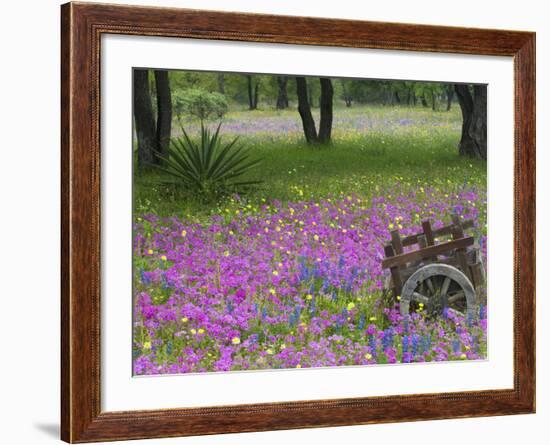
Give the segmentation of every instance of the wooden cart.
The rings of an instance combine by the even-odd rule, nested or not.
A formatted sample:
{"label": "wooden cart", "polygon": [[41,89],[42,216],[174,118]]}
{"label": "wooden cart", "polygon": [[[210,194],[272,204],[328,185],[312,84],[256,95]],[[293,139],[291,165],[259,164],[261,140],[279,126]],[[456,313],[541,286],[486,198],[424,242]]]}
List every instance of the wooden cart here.
{"label": "wooden cart", "polygon": [[462,221],[458,215],[452,214],[452,224],[433,230],[430,221],[422,221],[422,232],[404,237],[396,230],[391,231],[391,242],[385,245],[385,258],[382,262],[382,267],[390,270],[386,284],[400,302],[401,315],[407,315],[412,311],[422,309],[433,315],[441,313],[445,310],[461,315],[476,316],[480,297],[480,290],[485,281],[485,273],[480,248],[475,242],[473,236],[468,236],[464,231],[474,226],[473,220]]}

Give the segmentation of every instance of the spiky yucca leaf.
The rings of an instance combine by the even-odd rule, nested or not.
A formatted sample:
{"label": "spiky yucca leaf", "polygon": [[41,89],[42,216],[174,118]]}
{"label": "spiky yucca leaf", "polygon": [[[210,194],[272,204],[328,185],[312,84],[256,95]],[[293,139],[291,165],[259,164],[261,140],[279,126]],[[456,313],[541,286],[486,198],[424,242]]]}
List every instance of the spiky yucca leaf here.
{"label": "spiky yucca leaf", "polygon": [[241,177],[258,165],[262,160],[251,160],[248,150],[237,144],[238,137],[226,144],[222,143],[220,134],[221,122],[213,133],[201,122],[201,133],[199,141],[194,141],[182,127],[182,137],[172,139],[166,154],[156,154],[162,161],[158,168],[172,177],[171,183],[181,183],[192,191],[211,196],[238,191],[243,191],[243,188],[262,182],[260,181],[243,181]]}

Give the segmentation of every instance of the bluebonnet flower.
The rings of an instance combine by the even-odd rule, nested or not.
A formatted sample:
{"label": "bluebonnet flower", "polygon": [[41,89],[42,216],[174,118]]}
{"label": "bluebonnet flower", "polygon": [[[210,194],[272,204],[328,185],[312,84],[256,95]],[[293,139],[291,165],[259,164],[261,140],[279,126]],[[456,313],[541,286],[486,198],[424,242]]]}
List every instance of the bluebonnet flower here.
{"label": "bluebonnet flower", "polygon": [[372,355],[376,355],[377,349],[377,340],[375,335],[369,335],[369,345]]}
{"label": "bluebonnet flower", "polygon": [[411,348],[411,352],[413,356],[416,356],[418,349],[418,338],[416,334],[412,334]]}
{"label": "bluebonnet flower", "polygon": [[391,327],[385,330],[384,331],[384,332],[382,340],[382,348],[385,350],[393,345],[393,331]]}
{"label": "bluebonnet flower", "polygon": [[481,319],[485,319],[486,316],[485,307],[483,304],[480,304],[479,309],[479,318]]}
{"label": "bluebonnet flower", "polygon": [[468,327],[471,328],[473,323],[473,315],[469,310],[466,317],[466,322]]}
{"label": "bluebonnet flower", "polygon": [[460,343],[458,339],[454,339],[452,342],[452,346],[453,350],[454,353],[458,353],[460,349]]}
{"label": "bluebonnet flower", "polygon": [[295,323],[296,323],[296,319],[294,313],[292,313],[289,317],[289,325],[291,328],[294,327]]}
{"label": "bluebonnet flower", "polygon": [[363,314],[361,314],[358,325],[358,330],[361,331],[364,329],[365,325],[365,315]]}
{"label": "bluebonnet flower", "polygon": [[426,352],[430,350],[431,348],[432,343],[432,339],[430,334],[426,334],[428,335],[425,335],[423,340],[424,344],[424,351]]}

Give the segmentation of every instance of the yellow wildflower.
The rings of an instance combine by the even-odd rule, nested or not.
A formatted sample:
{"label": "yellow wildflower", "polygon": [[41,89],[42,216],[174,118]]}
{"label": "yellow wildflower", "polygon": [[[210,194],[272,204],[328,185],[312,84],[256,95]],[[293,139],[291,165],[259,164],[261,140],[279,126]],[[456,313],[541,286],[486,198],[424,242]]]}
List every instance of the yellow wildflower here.
{"label": "yellow wildflower", "polygon": [[237,345],[241,343],[241,341],[239,337],[234,337],[235,338],[232,338],[231,342],[233,343],[231,344]]}

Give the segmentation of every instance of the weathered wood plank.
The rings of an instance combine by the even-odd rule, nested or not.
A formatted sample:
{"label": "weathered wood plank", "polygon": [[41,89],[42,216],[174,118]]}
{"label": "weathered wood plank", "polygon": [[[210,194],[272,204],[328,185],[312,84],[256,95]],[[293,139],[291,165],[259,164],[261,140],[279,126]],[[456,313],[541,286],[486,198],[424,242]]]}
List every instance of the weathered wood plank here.
{"label": "weathered wood plank", "polygon": [[398,230],[393,230],[390,232],[391,236],[391,240],[392,244],[395,254],[399,255],[403,253],[403,246],[402,242],[401,237]]}
{"label": "weathered wood plank", "polygon": [[[467,250],[463,247],[457,248],[456,253],[457,258],[460,269],[468,278],[471,282],[472,279],[468,262]],[[452,217],[454,224],[452,233],[453,239],[459,239],[463,238],[464,233],[457,215],[453,213]]]}
{"label": "weathered wood plank", "polygon": [[470,264],[470,274],[475,288],[476,288],[484,284],[484,280],[482,268],[481,263],[476,263],[474,264]]}
{"label": "weathered wood plank", "polygon": [[422,226],[425,237],[428,245],[434,245],[435,243],[434,234],[429,220],[425,220],[423,221],[422,222]]}
{"label": "weathered wood plank", "polygon": [[474,244],[474,237],[465,237],[436,245],[390,257],[386,254],[387,258],[382,261],[382,268],[389,268],[404,265],[409,262],[428,258],[457,249],[465,248]]}
{"label": "weathered wood plank", "polygon": [[[398,266],[390,267],[391,278],[392,276],[394,296],[400,295],[402,287],[403,282],[401,276],[400,269]],[[391,244],[386,244],[384,249],[386,257],[390,258],[395,256],[395,250]]]}

